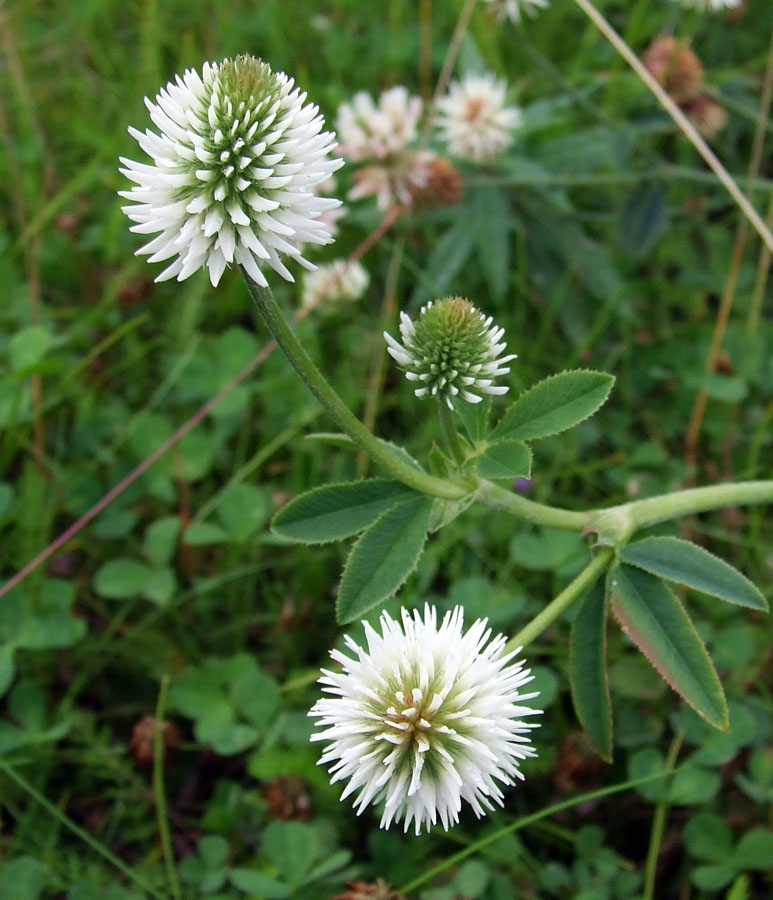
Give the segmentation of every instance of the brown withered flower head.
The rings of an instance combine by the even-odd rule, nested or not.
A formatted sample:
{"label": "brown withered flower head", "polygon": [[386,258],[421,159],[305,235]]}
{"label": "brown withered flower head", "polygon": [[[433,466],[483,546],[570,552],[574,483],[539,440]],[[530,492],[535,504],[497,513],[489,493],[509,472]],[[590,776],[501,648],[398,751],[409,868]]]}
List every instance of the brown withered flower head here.
{"label": "brown withered flower head", "polygon": [[684,104],[696,99],[701,94],[703,83],[703,68],[699,59],[685,42],[672,37],[660,36],[653,41],[642,57],[645,66],[677,104]]}
{"label": "brown withered flower head", "polygon": [[463,182],[462,177],[458,170],[448,159],[438,156],[433,156],[425,165],[425,183],[413,191],[413,199],[418,207],[454,206],[458,204],[461,198],[463,190]]}
{"label": "brown withered flower head", "polygon": [[685,108],[685,112],[692,123],[704,138],[711,139],[727,124],[727,113],[721,105],[709,97],[700,95]]}

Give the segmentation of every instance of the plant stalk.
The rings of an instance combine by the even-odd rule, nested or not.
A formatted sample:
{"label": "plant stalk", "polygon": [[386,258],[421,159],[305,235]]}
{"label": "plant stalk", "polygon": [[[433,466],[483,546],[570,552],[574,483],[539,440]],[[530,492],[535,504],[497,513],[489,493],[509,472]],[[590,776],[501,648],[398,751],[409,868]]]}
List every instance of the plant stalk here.
{"label": "plant stalk", "polygon": [[437,401],[438,405],[438,413],[441,432],[446,445],[458,465],[462,465],[466,459],[466,455],[452,418],[450,410],[444,398],[438,397]]}
{"label": "plant stalk", "polygon": [[298,374],[341,429],[367,454],[392,477],[425,494],[453,500],[465,498],[474,489],[473,485],[437,478],[415,469],[392,452],[367,429],[343,402],[314,364],[286,323],[270,288],[259,286],[243,271],[246,282],[259,314],[270,334],[286,355]]}
{"label": "plant stalk", "polygon": [[614,552],[612,548],[604,547],[596,554],[591,561],[569,585],[520,631],[507,642],[505,651],[510,651],[529,644],[544,631],[577,599],[596,582],[599,576],[606,570],[613,558]]}

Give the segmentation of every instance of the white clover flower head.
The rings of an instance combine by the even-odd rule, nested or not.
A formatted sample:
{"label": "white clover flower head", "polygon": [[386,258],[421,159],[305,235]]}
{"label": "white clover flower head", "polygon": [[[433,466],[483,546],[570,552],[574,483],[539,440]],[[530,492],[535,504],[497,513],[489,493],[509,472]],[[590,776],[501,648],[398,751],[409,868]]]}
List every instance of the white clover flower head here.
{"label": "white clover flower head", "polygon": [[265,62],[248,55],[219,63],[205,63],[201,73],[190,69],[160,90],[154,102],[145,101],[158,132],[128,129],[152,161],[152,165],[122,158],[122,173],[136,184],[120,194],[132,203],[122,209],[135,224],[131,231],[158,235],[137,252],[150,255],[149,261],[174,260],[155,280],[184,279],[206,266],[213,285],[217,285],[226,266],[237,262],[258,285],[267,285],[261,266],[264,262],[289,281],[295,280],[281,259],[287,257],[313,269],[301,254],[300,244],[328,244],[333,238],[320,216],[341,204],[339,200],[316,196],[313,189],[344,163],[330,157],[335,135],[322,131],[324,123],[316,108],[285,73],[274,73]]}
{"label": "white clover flower head", "polygon": [[349,262],[343,258],[319,266],[315,271],[304,274],[302,285],[302,305],[313,306],[321,302],[355,301],[361,298],[369,283],[369,274],[358,261]]}
{"label": "white clover flower head", "polygon": [[497,159],[513,142],[512,131],[521,124],[522,118],[519,108],[506,106],[506,83],[489,73],[479,75],[468,75],[462,81],[451,84],[447,95],[438,101],[436,124],[441,138],[447,145],[451,154],[480,163]]}
{"label": "white clover flower head", "polygon": [[710,11],[714,12],[726,9],[735,8],[740,4],[741,0],[679,0],[684,7],[695,8],[704,11]]}
{"label": "white clover flower head", "polygon": [[419,97],[410,95],[406,87],[396,86],[381,93],[377,104],[367,92],[361,91],[355,94],[351,102],[341,104],[337,112],[336,127],[340,143],[339,151],[345,158],[355,162],[364,162],[385,159],[401,152],[417,137],[417,126],[422,110],[422,102]]}
{"label": "white clover flower head", "polygon": [[402,311],[400,315],[401,344],[385,332],[389,353],[404,371],[408,380],[421,383],[414,393],[419,397],[432,396],[444,401],[453,409],[453,399],[459,397],[470,403],[480,403],[482,394],[500,395],[507,392],[509,387],[493,385],[494,378],[508,373],[510,369],[506,364],[516,358],[516,354],[500,357],[507,345],[502,339],[505,330],[496,326],[467,300],[460,297],[450,297],[424,305],[415,323]]}
{"label": "white clover flower head", "polygon": [[341,672],[324,671],[320,683],[331,697],[318,700],[309,714],[323,730],[313,735],[311,740],[329,742],[318,764],[328,766],[332,782],[348,781],[340,799],[358,793],[354,805],[358,815],[370,804],[385,801],[380,828],[402,821],[405,832],[413,823],[416,835],[440,821],[445,830],[458,822],[463,799],[470,805],[478,818],[504,801],[500,785],[511,785],[523,777],[518,761],[537,755],[527,734],[535,726],[521,719],[542,712],[522,704],[538,695],[518,691],[533,678],[521,662],[510,662],[520,650],[504,654],[506,639],[501,634],[490,641],[491,629],[480,618],[464,633],[462,607],[446,613],[438,627],[436,608],[425,605],[423,618],[418,610],[403,609],[400,623],[384,612],[380,617],[381,635],[365,622],[366,649],[346,635],[345,641],[353,657],[333,649],[330,656],[343,667]]}
{"label": "white clover flower head", "polygon": [[397,204],[408,206],[412,204],[418,195],[423,195],[430,183],[433,164],[437,158],[433,151],[407,148],[385,160],[361,166],[353,174],[354,185],[347,195],[351,201],[371,196],[375,197],[379,209],[384,211]]}
{"label": "white clover flower head", "polygon": [[544,9],[548,7],[548,0],[485,0],[496,12],[497,18],[501,20],[507,18],[516,23],[521,22],[521,14],[522,8],[530,16],[536,15],[538,9]]}

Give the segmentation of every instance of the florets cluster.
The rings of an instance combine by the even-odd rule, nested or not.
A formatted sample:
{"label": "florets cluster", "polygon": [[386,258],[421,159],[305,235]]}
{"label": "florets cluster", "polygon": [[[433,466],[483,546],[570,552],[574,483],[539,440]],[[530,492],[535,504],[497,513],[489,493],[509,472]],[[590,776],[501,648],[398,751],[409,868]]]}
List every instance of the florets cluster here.
{"label": "florets cluster", "polygon": [[497,327],[467,300],[460,297],[451,297],[425,305],[414,323],[406,313],[401,312],[400,330],[402,345],[385,332],[389,353],[404,371],[408,380],[421,383],[414,393],[419,397],[430,396],[440,398],[452,409],[454,398],[459,397],[471,403],[481,402],[481,394],[505,394],[509,387],[493,385],[493,379],[510,371],[506,363],[516,358],[516,354],[500,357],[507,345],[502,340],[504,329]]}
{"label": "florets cluster", "polygon": [[123,172],[136,186],[120,194],[133,203],[123,209],[135,224],[132,231],[158,235],[137,252],[150,254],[150,262],[174,259],[156,280],[176,277],[180,281],[206,265],[213,284],[217,284],[227,264],[239,263],[258,284],[267,284],[260,267],[265,262],[290,282],[293,278],[281,258],[285,256],[313,269],[302,256],[300,243],[325,244],[331,240],[329,228],[320,219],[323,213],[340,205],[338,200],[316,196],[313,189],[343,163],[328,157],[334,145],[334,134],[322,131],[324,122],[317,109],[284,73],[274,73],[267,64],[251,56],[240,56],[231,61],[204,64],[202,72],[188,70],[160,91],[154,102],[145,101],[158,132],[129,130],[153,161],[151,165],[122,158]]}
{"label": "florets cluster", "polygon": [[322,302],[353,301],[359,299],[367,288],[369,281],[369,274],[358,261],[350,262],[342,258],[319,266],[316,270],[305,274],[303,279],[302,302],[304,306],[312,306]]}
{"label": "florets cluster", "polygon": [[395,204],[409,205],[416,194],[427,187],[430,173],[428,168],[436,156],[433,152],[412,147],[418,136],[417,126],[422,112],[422,100],[418,97],[412,96],[404,86],[396,86],[383,92],[376,103],[367,92],[358,92],[349,103],[342,103],[337,114],[336,125],[341,142],[339,148],[345,158],[360,165],[353,175],[354,185],[348,196],[353,200],[375,195],[379,207],[384,210]]}
{"label": "florets cluster", "polygon": [[521,718],[540,712],[522,704],[537,695],[518,692],[533,676],[518,663],[511,662],[516,653],[504,653],[505,638],[500,635],[492,639],[486,620],[478,620],[464,633],[461,606],[445,614],[438,627],[436,608],[425,606],[424,615],[403,609],[400,623],[383,613],[380,620],[381,635],[365,622],[366,649],[347,636],[345,640],[352,656],[333,650],[330,656],[343,667],[341,672],[324,671],[320,683],[331,697],[319,700],[309,713],[324,730],[312,736],[312,740],[329,742],[319,762],[330,767],[332,782],[349,781],[340,799],[356,793],[355,808],[359,815],[369,804],[384,801],[381,828],[402,821],[406,832],[413,823],[416,834],[440,822],[446,830],[458,821],[463,799],[479,817],[504,800],[500,785],[510,785],[523,778],[518,761],[536,755],[527,735],[534,725],[524,723]]}
{"label": "florets cluster", "polygon": [[495,78],[490,72],[479,75],[468,75],[463,81],[451,83],[447,95],[438,101],[436,125],[442,139],[447,145],[451,154],[478,163],[490,161],[500,156],[513,142],[512,130],[520,125],[522,118],[519,108],[506,106],[506,82]]}

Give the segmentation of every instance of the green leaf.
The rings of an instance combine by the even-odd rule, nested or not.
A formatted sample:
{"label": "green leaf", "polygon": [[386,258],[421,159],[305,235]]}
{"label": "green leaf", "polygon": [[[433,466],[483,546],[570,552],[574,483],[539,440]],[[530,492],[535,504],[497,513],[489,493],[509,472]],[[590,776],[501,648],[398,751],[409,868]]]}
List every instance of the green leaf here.
{"label": "green leaf", "polygon": [[292,890],[288,885],[257,871],[245,868],[232,868],[229,873],[229,878],[233,886],[248,894],[268,900],[283,900],[291,896]]}
{"label": "green leaf", "polygon": [[124,558],[119,558],[108,562],[98,569],[94,577],[94,588],[102,596],[115,599],[125,599],[141,593],[154,575],[154,571],[148,566],[135,560]]}
{"label": "green leaf", "polygon": [[47,882],[47,870],[38,860],[28,856],[22,856],[15,859],[4,861],[2,869],[2,900],[38,900]]}
{"label": "green leaf", "polygon": [[480,403],[474,403],[460,402],[455,405],[454,412],[461,420],[465,430],[474,445],[483,440],[486,436],[488,429],[488,420],[492,402],[491,395],[484,395]]}
{"label": "green leaf", "polygon": [[204,521],[205,522],[193,522],[183,533],[182,538],[182,542],[190,546],[204,546],[228,542],[228,536],[224,530],[216,524]]}
{"label": "green leaf", "polygon": [[475,499],[474,493],[459,500],[445,500],[437,497],[433,499],[431,514],[428,522],[427,529],[430,533],[434,533],[449,524],[474,503]]}
{"label": "green leaf", "polygon": [[733,856],[733,862],[738,869],[762,869],[773,868],[773,831],[758,826],[745,833],[740,839]]}
{"label": "green leaf", "polygon": [[528,390],[511,405],[490,436],[492,440],[512,439],[533,440],[565,431],[594,414],[606,400],[614,383],[614,377],[605,373],[583,370],[575,370],[548,377]]}
{"label": "green leaf", "polygon": [[667,682],[701,716],[717,729],[727,730],[729,726],[728,711],[722,687],[703,643],[681,604],[663,582],[648,573],[626,565],[620,565],[611,572],[611,597],[612,609],[623,630],[649,660]]}
{"label": "green leaf", "polygon": [[308,825],[301,822],[291,821],[287,822],[274,822],[265,829],[262,836],[262,850],[276,867],[284,878],[293,885],[301,884],[319,853],[318,839],[314,830]]}
{"label": "green leaf", "polygon": [[276,534],[294,541],[304,543],[326,543],[345,538],[362,531],[378,519],[383,513],[397,504],[416,499],[419,495],[413,490],[398,482],[382,479],[369,479],[357,482],[326,485],[312,490],[294,499],[277,513],[272,523],[272,529]]}
{"label": "green leaf", "polygon": [[612,757],[612,716],[606,665],[606,606],[603,580],[599,580],[580,602],[572,625],[570,639],[569,673],[571,690],[574,706],[579,720],[599,754],[609,762]]}
{"label": "green leaf", "polygon": [[736,874],[736,870],[732,865],[726,864],[711,864],[697,867],[691,872],[691,880],[698,888],[708,891],[716,891],[730,883]]}
{"label": "green leaf", "polygon": [[651,537],[629,544],[620,551],[621,560],[651,573],[737,605],[767,611],[768,607],[767,601],[755,585],[740,572],[718,557],[690,542],[672,537]]}
{"label": "green leaf", "polygon": [[357,618],[395,593],[415,567],[424,547],[432,501],[428,498],[420,496],[413,500],[401,503],[386,511],[363,534],[354,546],[346,562],[337,603],[337,620],[342,625]]}
{"label": "green leaf", "polygon": [[488,445],[479,458],[478,471],[482,477],[492,479],[503,478],[507,479],[521,477],[526,478],[530,477],[532,456],[531,450],[523,442],[516,440],[501,440]]}
{"label": "green leaf", "polygon": [[507,192],[497,187],[482,186],[470,192],[469,213],[470,219],[465,223],[473,237],[479,260],[491,295],[496,298],[502,298],[507,290],[510,267],[510,206]]}
{"label": "green leaf", "polygon": [[41,326],[33,325],[18,331],[11,339],[9,345],[11,367],[14,372],[21,372],[30,369],[39,363],[51,345],[52,339],[51,335]]}
{"label": "green leaf", "polygon": [[158,519],[147,528],[144,535],[143,549],[146,557],[154,567],[162,567],[168,565],[173,555],[180,526],[180,520],[178,516],[169,516]]}
{"label": "green leaf", "polygon": [[633,189],[624,200],[619,219],[619,232],[621,244],[626,253],[635,258],[643,257],[651,248],[662,233],[667,223],[667,209],[663,188],[657,184],[644,184]]}
{"label": "green leaf", "polygon": [[228,531],[237,541],[245,541],[265,525],[271,517],[272,507],[270,493],[251,484],[235,483],[225,488],[219,498],[217,508],[217,516]]}
{"label": "green leaf", "polygon": [[684,827],[683,834],[683,840],[690,854],[696,859],[709,862],[716,862],[729,858],[732,847],[732,833],[728,825],[716,814],[706,811],[700,811],[691,817]]}
{"label": "green leaf", "polygon": [[169,567],[161,569],[155,570],[152,575],[142,588],[142,596],[162,607],[167,605],[177,588],[177,580],[173,570]]}

